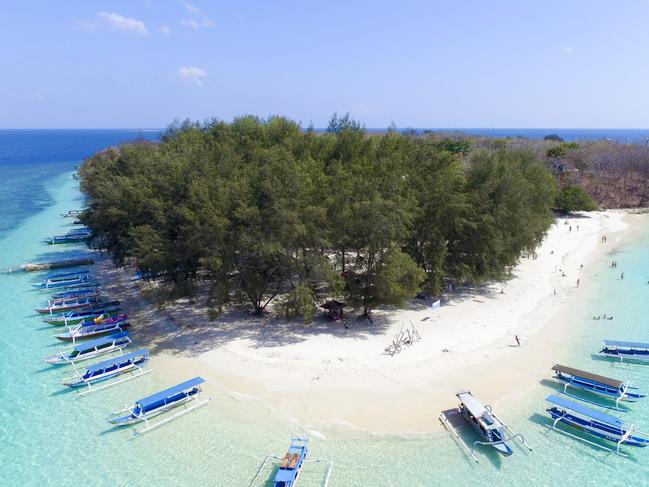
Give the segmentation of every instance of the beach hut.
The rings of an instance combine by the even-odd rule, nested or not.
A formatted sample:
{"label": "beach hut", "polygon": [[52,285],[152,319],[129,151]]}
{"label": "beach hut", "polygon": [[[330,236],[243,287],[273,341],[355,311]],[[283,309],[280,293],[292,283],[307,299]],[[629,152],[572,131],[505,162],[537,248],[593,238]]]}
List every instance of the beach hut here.
{"label": "beach hut", "polygon": [[335,300],[330,300],[319,306],[326,311],[325,315],[330,319],[336,321],[342,319],[343,315],[343,311],[346,304],[342,302]]}

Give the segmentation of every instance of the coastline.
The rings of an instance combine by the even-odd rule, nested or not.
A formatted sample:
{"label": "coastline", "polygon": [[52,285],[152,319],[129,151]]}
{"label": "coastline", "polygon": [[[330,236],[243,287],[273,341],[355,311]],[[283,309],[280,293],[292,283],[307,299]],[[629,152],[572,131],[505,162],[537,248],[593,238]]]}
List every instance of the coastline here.
{"label": "coastline", "polygon": [[[286,417],[306,427],[339,426],[375,433],[427,433],[438,430],[437,412],[455,405],[455,392],[467,387],[487,403],[523,391],[544,377],[555,359],[546,351],[564,348],[577,327],[567,331],[565,324],[582,312],[580,296],[596,283],[592,267],[630,235],[640,216],[613,210],[560,219],[550,229],[535,258],[523,258],[508,281],[473,289],[462,289],[449,296],[441,308],[431,310],[430,301],[417,302],[403,310],[376,310],[373,325],[350,318],[350,331],[335,323],[317,322],[309,325],[270,318],[257,318],[242,312],[232,312],[210,323],[203,304],[182,303],[159,311],[145,301],[125,269],[116,269],[104,258],[98,268],[106,292],[121,297],[137,329],[137,336],[156,356],[156,367],[171,380],[199,374],[208,378],[208,390],[242,399],[259,400]],[[422,339],[393,357],[382,353],[404,322],[415,326]],[[522,347],[513,347],[515,334],[522,339]],[[609,238],[606,244],[599,242],[603,233]]]}

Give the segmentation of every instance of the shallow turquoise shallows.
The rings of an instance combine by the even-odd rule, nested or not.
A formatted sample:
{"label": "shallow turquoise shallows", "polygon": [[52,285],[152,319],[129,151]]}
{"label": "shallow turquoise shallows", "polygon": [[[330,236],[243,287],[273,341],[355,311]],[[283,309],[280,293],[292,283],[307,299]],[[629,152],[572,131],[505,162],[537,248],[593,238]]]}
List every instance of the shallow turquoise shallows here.
{"label": "shallow turquoise shallows", "polygon": [[[541,381],[529,390],[494,404],[495,410],[512,428],[523,433],[534,450],[531,454],[517,447],[510,458],[478,451],[479,464],[472,463],[446,432],[417,436],[377,436],[322,427],[310,431],[274,414],[272,410],[252,400],[237,400],[218,392],[208,406],[141,437],[133,438],[131,429],[112,430],[105,415],[131,401],[171,385],[155,368],[155,355],[151,361],[153,372],[130,382],[80,398],[59,383],[61,370],[44,364],[41,359],[58,348],[52,329],[31,311],[42,303],[46,295],[29,289],[44,274],[2,273],[0,277],[0,392],[0,477],[3,485],[103,486],[248,485],[266,453],[283,454],[293,435],[309,434],[311,439],[310,457],[332,459],[334,467],[330,485],[349,486],[513,485],[520,486],[649,485],[649,449],[625,449],[632,457],[624,459],[550,431],[543,398],[556,390]],[[565,327],[578,327],[577,336],[565,351],[558,351],[556,361],[611,376],[631,379],[645,391],[649,390],[649,366],[621,366],[593,358],[604,338],[649,341],[649,229],[592,268],[583,280],[584,307]],[[37,183],[35,177],[26,192],[40,192],[38,205],[0,212],[1,223],[12,222],[0,234],[0,268],[36,260],[45,256],[84,254],[84,246],[46,246],[42,239],[72,227],[58,215],[83,203],[71,171],[78,161],[72,160]],[[649,399],[629,406],[630,411],[616,414],[649,432]],[[324,472],[323,465],[306,464],[298,485],[321,486]],[[15,188],[1,189],[8,181],[0,179],[0,198],[15,198]],[[592,321],[592,314],[613,314],[614,320]],[[606,266],[613,258],[620,263],[615,271]],[[430,410],[430,423],[436,423],[439,412]],[[261,477],[273,479],[270,467]],[[13,166],[14,178],[18,178],[21,169]],[[137,322],[132,333],[137,338]]]}

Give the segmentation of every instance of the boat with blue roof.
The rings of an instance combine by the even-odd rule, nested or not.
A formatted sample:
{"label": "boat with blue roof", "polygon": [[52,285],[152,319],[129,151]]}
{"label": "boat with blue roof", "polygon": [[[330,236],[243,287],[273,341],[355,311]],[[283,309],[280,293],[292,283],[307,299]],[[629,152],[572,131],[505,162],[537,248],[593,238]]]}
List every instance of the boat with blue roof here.
{"label": "boat with blue roof", "polygon": [[128,332],[124,331],[101,337],[88,341],[83,342],[75,346],[56,353],[43,359],[46,364],[57,365],[72,364],[112,353],[123,353],[123,349],[131,345],[132,341]]}
{"label": "boat with blue roof", "polygon": [[[628,424],[617,417],[594,409],[580,403],[576,403],[558,395],[550,395],[545,399],[551,405],[546,410],[554,421],[551,426],[545,425],[563,434],[608,451],[614,451],[620,455],[627,456],[620,451],[620,447],[624,445],[643,448],[649,445],[649,434],[638,431],[634,424]],[[600,439],[608,440],[616,444],[615,450],[573,434],[557,427],[560,422],[572,428]]]}
{"label": "boat with blue roof", "polygon": [[[203,378],[195,377],[184,382],[136,401],[132,406],[128,406],[111,414],[107,420],[112,424],[118,426],[124,426],[142,422],[147,426],[135,433],[142,434],[180,417],[207,403],[211,398],[201,399]],[[152,418],[180,407],[183,409],[171,416],[155,423],[149,422]]]}
{"label": "boat with blue roof", "polygon": [[628,341],[610,340],[604,340],[604,348],[600,351],[604,356],[618,360],[622,363],[625,362],[638,362],[649,363],[649,343]]}

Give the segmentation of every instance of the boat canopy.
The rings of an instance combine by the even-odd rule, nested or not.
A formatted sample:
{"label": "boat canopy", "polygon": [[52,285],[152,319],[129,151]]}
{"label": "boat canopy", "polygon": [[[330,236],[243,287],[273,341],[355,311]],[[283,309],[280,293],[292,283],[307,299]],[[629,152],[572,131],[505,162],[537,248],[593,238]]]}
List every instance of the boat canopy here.
{"label": "boat canopy", "polygon": [[624,341],[608,340],[604,340],[604,345],[612,347],[617,347],[637,349],[649,349],[649,343],[636,342]]}
{"label": "boat canopy", "polygon": [[138,357],[144,356],[148,355],[148,349],[142,349],[137,351],[122,355],[100,362],[91,365],[86,368],[87,372],[91,374],[95,372],[102,371],[116,365],[122,364]]}
{"label": "boat canopy", "polygon": [[560,396],[554,395],[549,395],[546,399],[546,401],[556,405],[570,410],[606,424],[622,428],[626,425],[623,421],[616,417],[596,410],[575,402],[570,401]]}
{"label": "boat canopy", "polygon": [[177,385],[144,398],[135,402],[140,405],[142,409],[146,410],[157,402],[163,400],[192,388],[203,383],[204,379],[200,377],[196,377]]}
{"label": "boat canopy", "polygon": [[483,405],[468,391],[458,392],[457,396],[467,409],[474,417],[479,418],[482,416],[485,409]]}
{"label": "boat canopy", "polygon": [[551,369],[560,373],[564,373],[576,377],[578,377],[610,386],[619,389],[625,385],[625,382],[591,373],[581,370],[556,364]]}
{"label": "boat canopy", "polygon": [[118,332],[110,335],[85,342],[75,347],[78,352],[83,352],[87,351],[92,350],[96,347],[98,347],[107,343],[111,343],[121,338],[128,337],[130,333],[126,332]]}

